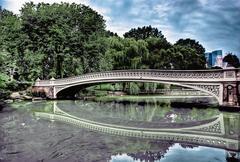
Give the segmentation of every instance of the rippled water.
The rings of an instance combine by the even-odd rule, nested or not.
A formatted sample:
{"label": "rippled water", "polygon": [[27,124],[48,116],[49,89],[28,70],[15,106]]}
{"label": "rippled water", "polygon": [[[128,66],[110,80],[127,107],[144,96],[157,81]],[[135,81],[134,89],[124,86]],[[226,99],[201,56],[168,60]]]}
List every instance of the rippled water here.
{"label": "rippled water", "polygon": [[[5,108],[0,114],[0,161],[74,161],[86,162],[97,161],[125,162],[144,161],[149,161],[172,162],[178,161],[185,162],[221,162],[232,161],[228,157],[230,152],[224,149],[219,148],[215,148],[171,141],[165,141],[150,139],[144,139],[133,137],[116,136],[91,130],[67,123],[39,118],[35,116],[35,112],[42,112],[52,114],[54,113],[54,106],[63,111],[78,118],[101,123],[140,128],[170,128],[192,126],[200,124],[204,121],[209,121],[220,114],[224,116],[225,123],[227,123],[226,131],[226,135],[234,139],[239,139],[239,120],[240,118],[238,113],[220,112],[218,109],[209,107],[200,109],[198,108],[184,108],[173,104],[177,99],[172,100],[166,99],[157,99],[157,102],[134,103],[110,102],[104,103],[89,101],[47,101],[14,103]],[[196,99],[186,99],[186,101],[179,99],[179,102],[193,102]],[[236,161],[238,159],[231,159]]]}

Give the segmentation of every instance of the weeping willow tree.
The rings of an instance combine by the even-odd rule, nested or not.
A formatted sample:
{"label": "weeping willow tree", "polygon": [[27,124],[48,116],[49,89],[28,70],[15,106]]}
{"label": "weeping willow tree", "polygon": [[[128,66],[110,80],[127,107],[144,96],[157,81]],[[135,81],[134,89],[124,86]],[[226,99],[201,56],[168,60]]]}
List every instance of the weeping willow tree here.
{"label": "weeping willow tree", "polygon": [[134,82],[130,82],[132,83],[129,83],[129,94],[134,95],[139,94],[140,90],[139,86],[135,83]]}

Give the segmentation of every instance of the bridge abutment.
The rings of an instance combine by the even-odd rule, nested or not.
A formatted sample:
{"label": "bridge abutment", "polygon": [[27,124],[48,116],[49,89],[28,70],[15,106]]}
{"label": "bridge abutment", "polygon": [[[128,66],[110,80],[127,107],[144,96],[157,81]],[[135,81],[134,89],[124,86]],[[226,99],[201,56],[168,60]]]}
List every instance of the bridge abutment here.
{"label": "bridge abutment", "polygon": [[224,83],[223,86],[224,90],[223,91],[223,105],[235,106],[239,106],[239,90],[238,88],[239,86],[237,82],[226,82],[228,83]]}
{"label": "bridge abutment", "polygon": [[33,86],[32,89],[32,93],[34,97],[48,98],[49,99],[56,99],[56,97],[54,98],[53,89],[53,87],[45,86]]}

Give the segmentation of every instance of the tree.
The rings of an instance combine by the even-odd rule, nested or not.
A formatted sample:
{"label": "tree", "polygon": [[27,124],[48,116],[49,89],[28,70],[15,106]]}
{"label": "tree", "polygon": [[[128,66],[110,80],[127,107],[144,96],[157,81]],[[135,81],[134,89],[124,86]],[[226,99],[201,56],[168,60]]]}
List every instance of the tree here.
{"label": "tree", "polygon": [[[187,60],[190,62],[193,61],[192,63],[197,63],[195,68],[194,64],[192,66],[191,64],[191,69],[204,69],[205,67],[206,61],[205,56],[204,52],[205,54],[205,49],[198,41],[188,38],[186,39],[180,39],[173,45],[178,46],[180,46],[188,48],[189,50],[191,49],[195,50],[195,54],[189,54],[193,56],[188,58],[191,60]],[[196,57],[197,58],[192,58],[192,57]]]}
{"label": "tree", "polygon": [[224,62],[226,62],[230,65],[236,68],[240,67],[240,63],[238,57],[235,55],[231,53],[227,53],[225,57],[223,59]]}
{"label": "tree", "polygon": [[147,43],[145,41],[141,40],[136,40],[132,38],[127,38],[125,39],[117,37],[113,37],[108,39],[109,43],[109,49],[105,52],[109,53],[107,54],[112,57],[113,61],[113,69],[139,69],[143,68],[143,60],[147,58],[149,54],[147,47]]}
{"label": "tree", "polygon": [[144,26],[140,28],[141,27],[136,28],[138,29],[134,28],[127,32],[123,35],[126,38],[135,38],[137,40],[142,39],[146,39],[152,37],[160,38],[164,38],[164,37],[161,32],[162,31],[160,31],[156,28],[151,27],[151,25],[149,26]]}
{"label": "tree", "polygon": [[[87,6],[72,3],[74,4],[63,3],[59,4],[55,3],[51,5],[43,3],[35,4],[31,2],[24,5],[21,11],[22,30],[26,35],[26,39],[22,52],[24,56],[27,51],[33,55],[39,54],[43,55],[42,60],[42,65],[39,65],[42,70],[41,79],[47,79],[53,77],[60,78],[67,75],[66,69],[69,69],[64,62],[69,60],[64,56],[72,57],[70,60],[78,60],[82,61],[78,63],[79,67],[75,67],[78,69],[82,69],[81,65],[85,59],[85,53],[84,45],[89,39],[91,35],[98,32],[103,34],[105,27],[105,22],[102,16]],[[79,72],[83,70],[78,70]]]}
{"label": "tree", "polygon": [[198,41],[188,38],[186,39],[180,39],[174,44],[177,45],[189,47],[195,49],[198,55],[204,55],[205,51],[205,49]]}
{"label": "tree", "polygon": [[202,55],[199,55],[196,50],[196,49],[190,47],[184,46],[174,45],[170,50],[169,48],[168,55],[170,55],[170,60],[171,68],[175,69],[184,70],[193,70],[204,69],[205,67],[205,58],[202,57]]}
{"label": "tree", "polygon": [[1,60],[1,67],[0,72],[5,73],[3,74],[8,75],[11,80],[14,78],[18,68],[17,67],[17,60],[19,60],[18,51],[17,45],[22,41],[18,39],[20,37],[21,33],[20,29],[21,27],[21,23],[19,18],[11,12],[6,10],[2,10],[0,6],[0,36],[1,34],[0,41],[0,56],[4,61]]}
{"label": "tree", "polygon": [[110,31],[108,29],[105,33],[106,36],[109,37],[115,37],[113,36],[118,37],[118,34]]}
{"label": "tree", "polygon": [[106,52],[108,48],[107,38],[94,34],[90,38],[84,45],[84,59],[83,64],[84,72],[86,73],[90,72],[103,71],[112,70],[112,59],[110,55]]}
{"label": "tree", "polygon": [[146,39],[148,51],[149,51],[149,55],[148,59],[143,60],[143,62],[146,66],[147,67],[151,69],[162,69],[168,58],[168,55],[166,55],[166,50],[170,48],[171,46],[171,44],[164,38],[159,38],[151,37]]}

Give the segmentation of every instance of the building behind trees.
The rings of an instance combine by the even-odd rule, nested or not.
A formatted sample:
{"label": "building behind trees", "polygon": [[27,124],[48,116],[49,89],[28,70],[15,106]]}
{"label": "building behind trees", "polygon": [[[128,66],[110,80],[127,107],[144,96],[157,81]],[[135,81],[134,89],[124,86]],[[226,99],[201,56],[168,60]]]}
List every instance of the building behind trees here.
{"label": "building behind trees", "polygon": [[216,50],[214,51],[205,53],[206,62],[206,66],[209,68],[214,67],[221,67],[222,69],[223,65],[223,59],[222,50]]}

